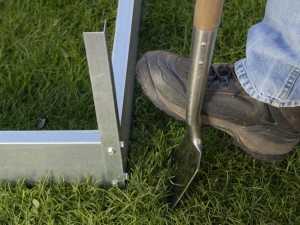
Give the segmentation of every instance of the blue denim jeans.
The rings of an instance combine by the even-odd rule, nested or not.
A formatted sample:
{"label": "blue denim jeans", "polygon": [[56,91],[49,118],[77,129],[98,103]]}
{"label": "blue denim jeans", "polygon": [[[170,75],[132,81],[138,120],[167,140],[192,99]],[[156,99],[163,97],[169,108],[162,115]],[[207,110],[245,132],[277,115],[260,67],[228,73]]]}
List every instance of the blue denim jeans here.
{"label": "blue denim jeans", "polygon": [[265,16],[263,20],[249,29],[248,34],[246,48],[246,58],[235,63],[235,69],[238,78],[245,91],[252,97],[258,100],[272,105],[276,107],[289,107],[300,106],[300,16],[300,0],[267,0]]}

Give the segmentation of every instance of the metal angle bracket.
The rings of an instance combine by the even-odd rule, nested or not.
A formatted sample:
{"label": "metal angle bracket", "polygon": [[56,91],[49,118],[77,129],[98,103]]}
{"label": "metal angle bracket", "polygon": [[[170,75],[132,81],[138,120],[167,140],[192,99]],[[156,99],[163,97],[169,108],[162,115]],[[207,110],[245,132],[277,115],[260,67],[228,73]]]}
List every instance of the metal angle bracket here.
{"label": "metal angle bracket", "polygon": [[110,54],[107,42],[107,34],[106,21],[104,27],[104,32],[83,32],[84,40],[88,63],[95,108],[97,120],[98,128],[100,130],[102,139],[102,147],[105,152],[102,162],[105,166],[105,173],[110,175],[112,177],[116,176],[116,179],[112,179],[114,186],[118,180],[118,171],[124,172],[123,171],[122,157],[120,137],[119,136],[120,126],[117,108],[115,87]]}

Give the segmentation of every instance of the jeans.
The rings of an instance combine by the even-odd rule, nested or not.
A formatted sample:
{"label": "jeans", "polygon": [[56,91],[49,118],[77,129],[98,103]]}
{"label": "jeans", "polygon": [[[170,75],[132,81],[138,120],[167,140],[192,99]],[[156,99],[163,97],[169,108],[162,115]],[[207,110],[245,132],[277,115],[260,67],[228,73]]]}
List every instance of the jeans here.
{"label": "jeans", "polygon": [[277,107],[291,107],[300,106],[300,16],[300,0],[268,0],[267,2],[265,15],[263,20],[249,29],[247,38],[246,49],[246,58],[235,63],[235,71],[240,82],[245,91],[252,97],[258,100]]}

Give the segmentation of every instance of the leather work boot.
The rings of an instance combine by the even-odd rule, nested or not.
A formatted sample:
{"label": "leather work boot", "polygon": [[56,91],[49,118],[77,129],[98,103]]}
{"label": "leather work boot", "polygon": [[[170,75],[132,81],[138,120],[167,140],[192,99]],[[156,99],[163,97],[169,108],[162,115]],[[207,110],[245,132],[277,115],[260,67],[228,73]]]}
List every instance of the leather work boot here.
{"label": "leather work boot", "polygon": [[[298,144],[300,136],[300,107],[288,108],[277,108],[254,99],[245,92],[239,83],[232,64],[213,64],[209,72],[208,80],[201,113],[203,124],[217,128],[229,134],[233,139],[233,143],[256,159],[267,162],[273,163],[281,160]],[[140,60],[136,67],[137,79],[140,84],[145,95],[148,96],[154,105],[176,119],[181,121],[185,121],[186,92],[189,64],[189,60],[174,54],[162,51],[147,52]]]}

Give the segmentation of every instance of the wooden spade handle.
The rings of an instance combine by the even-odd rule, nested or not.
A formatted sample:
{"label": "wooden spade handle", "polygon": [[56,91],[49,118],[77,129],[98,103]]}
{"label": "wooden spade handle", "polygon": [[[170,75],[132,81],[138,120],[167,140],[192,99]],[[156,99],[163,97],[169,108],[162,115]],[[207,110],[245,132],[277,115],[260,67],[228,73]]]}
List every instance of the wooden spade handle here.
{"label": "wooden spade handle", "polygon": [[224,0],[195,0],[194,23],[195,28],[204,30],[209,31],[216,29],[218,27],[221,20],[222,11]]}

